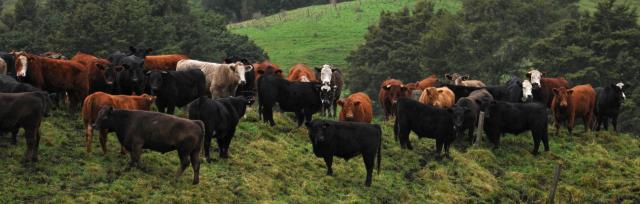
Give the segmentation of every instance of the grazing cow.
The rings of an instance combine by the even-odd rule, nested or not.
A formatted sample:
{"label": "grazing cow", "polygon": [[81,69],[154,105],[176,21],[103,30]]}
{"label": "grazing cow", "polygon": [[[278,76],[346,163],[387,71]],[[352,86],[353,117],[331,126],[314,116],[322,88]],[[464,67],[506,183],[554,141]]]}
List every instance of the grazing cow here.
{"label": "grazing cow", "polygon": [[449,89],[446,87],[437,88],[433,87],[429,87],[429,88],[424,89],[419,99],[420,103],[432,105],[439,108],[449,108],[453,106],[455,102],[455,96],[453,92]]}
{"label": "grazing cow", "polygon": [[617,120],[620,110],[621,106],[623,102],[626,98],[624,91],[625,84],[621,82],[620,83],[614,84],[604,87],[600,87],[596,88],[597,97],[596,98],[596,104],[595,108],[594,113],[596,117],[596,131],[600,131],[601,126],[604,126],[604,130],[608,130],[609,119],[611,119],[614,131],[617,131]]}
{"label": "grazing cow", "polygon": [[235,95],[237,87],[242,84],[246,84],[245,73],[251,71],[252,67],[250,65],[246,65],[240,62],[229,64],[223,64],[213,63],[195,60],[182,60],[178,62],[177,69],[179,71],[194,69],[202,70],[206,78],[206,87],[213,98],[222,98]]}
{"label": "grazing cow", "polygon": [[526,102],[526,99],[523,99],[523,91],[522,82],[519,78],[514,76],[503,86],[489,86],[485,87],[491,94],[494,98],[496,100],[511,102]]}
{"label": "grazing cow", "polygon": [[401,148],[406,148],[412,150],[413,148],[409,139],[409,135],[412,130],[419,138],[426,137],[436,139],[436,155],[437,159],[441,159],[441,153],[444,146],[444,150],[445,156],[448,156],[450,144],[455,140],[452,109],[443,109],[434,107],[430,105],[423,104],[417,101],[407,98],[400,98],[398,101],[398,108],[396,120],[394,124],[394,134],[397,140],[399,140]]}
{"label": "grazing cow", "polygon": [[485,114],[485,124],[484,129],[490,141],[494,144],[496,148],[499,147],[500,137],[506,133],[519,134],[530,130],[534,143],[532,154],[537,155],[539,146],[541,141],[543,142],[545,151],[549,151],[548,137],[547,110],[543,104],[537,103],[515,103],[500,101],[493,101],[487,106]]}
{"label": "grazing cow", "polygon": [[205,131],[204,124],[200,121],[194,121],[156,112],[124,110],[116,110],[112,107],[103,107],[99,112],[95,124],[95,129],[108,129],[115,132],[119,141],[130,153],[131,158],[130,167],[139,167],[139,161],[142,153],[142,149],[148,149],[164,153],[175,150],[177,150],[180,161],[180,166],[176,174],[176,179],[181,176],[184,171],[189,165],[190,160],[194,173],[193,184],[199,184],[199,157]]}
{"label": "grazing cow", "polygon": [[469,80],[469,75],[461,75],[457,73],[452,73],[454,74],[446,74],[445,77],[446,78],[452,81],[454,85],[464,86],[471,87],[486,87],[486,86],[482,81],[476,80]]}
{"label": "grazing cow", "polygon": [[327,175],[333,175],[332,166],[333,157],[335,156],[347,160],[361,154],[362,155],[367,173],[365,184],[367,187],[371,185],[372,175],[376,157],[377,157],[377,164],[378,172],[380,172],[382,139],[382,132],[380,126],[376,124],[370,124],[354,122],[337,122],[325,120],[315,120],[310,122],[306,123],[308,130],[309,137],[313,147],[313,152],[315,156],[324,159],[327,169]]}
{"label": "grazing cow", "polygon": [[48,116],[51,105],[51,102],[48,96],[45,92],[28,92],[26,93],[0,93],[0,119],[0,133],[7,131],[11,131],[14,136],[14,145],[18,131],[20,128],[24,129],[24,135],[26,140],[27,148],[24,161],[29,162],[36,162],[38,159],[37,153],[40,137],[40,127],[43,117]]}
{"label": "grazing cow", "polygon": [[8,53],[4,52],[0,52],[0,59],[6,63],[6,72],[5,74],[10,76],[15,77],[16,74],[15,69],[15,59],[13,54]]}
{"label": "grazing cow", "polygon": [[343,88],[344,84],[341,71],[339,69],[335,68],[330,65],[325,65],[321,68],[316,68],[316,78],[320,78],[323,85],[321,88],[322,112],[328,117],[333,117],[336,115],[337,107],[337,103],[340,97],[342,88]]}
{"label": "grazing cow", "polygon": [[552,89],[555,95],[551,107],[554,116],[556,120],[555,124],[556,128],[556,136],[559,135],[559,130],[561,122],[565,122],[569,132],[569,136],[572,136],[572,132],[574,125],[575,117],[581,117],[584,123],[585,132],[588,132],[592,127],[592,125],[596,100],[596,93],[592,86],[587,84],[588,85],[578,85],[571,89],[567,89],[563,87]]}
{"label": "grazing cow", "polygon": [[472,87],[462,86],[450,84],[442,84],[444,85],[441,87],[446,87],[450,89],[454,94],[455,98],[455,101],[458,101],[460,98],[469,96],[470,93],[477,90],[483,89],[484,88],[476,87]]}
{"label": "grazing cow", "polygon": [[[104,107],[113,107],[118,109],[133,110],[143,110],[148,111],[156,98],[145,94],[140,96],[118,95],[112,95],[102,92],[96,92],[85,98],[82,108],[82,116],[85,129],[86,149],[87,153],[91,153],[92,145],[93,131],[94,129],[92,125],[96,122],[99,111]],[[107,154],[107,148],[106,144],[107,140],[107,133],[113,130],[105,129],[99,129],[100,135],[99,139],[103,153]],[[124,153],[124,147],[122,147],[121,153]]]}
{"label": "grazing cow", "polygon": [[157,96],[156,105],[159,111],[163,113],[174,114],[175,106],[182,107],[201,96],[205,95],[206,90],[205,88],[206,80],[203,72],[194,68],[193,70],[177,71],[168,71],[152,70],[147,72],[150,90],[152,95]]}
{"label": "grazing cow", "polygon": [[175,71],[177,66],[177,64],[180,60],[189,59],[188,57],[184,55],[174,54],[170,54],[166,55],[153,55],[145,56],[144,59],[144,69],[147,70],[152,70],[171,71]]}
{"label": "grazing cow", "polygon": [[308,66],[304,64],[296,64],[290,68],[288,77],[286,78],[290,81],[305,82],[316,82],[318,81],[314,73],[309,66]]}
{"label": "grazing cow", "polygon": [[342,99],[337,102],[342,108],[339,114],[339,121],[362,122],[371,123],[373,116],[372,102],[368,95],[362,92],[357,92],[359,93],[355,93],[344,99]]}
{"label": "grazing cow", "polygon": [[439,82],[439,80],[436,75],[432,75],[422,80],[417,82],[416,89],[421,90],[423,90],[430,87],[434,87],[438,86]]}
{"label": "grazing cow", "polygon": [[454,116],[454,128],[459,135],[462,136],[465,130],[468,130],[468,135],[473,143],[474,136],[473,138],[472,136],[478,121],[479,113],[484,110],[491,102],[495,100],[491,93],[485,89],[481,89],[471,92],[469,96],[460,98],[457,102],[455,106],[452,107],[452,111]]}
{"label": "grazing cow", "polygon": [[231,140],[234,136],[239,121],[244,115],[246,111],[246,106],[249,105],[249,101],[243,97],[231,97],[212,100],[205,97],[201,97],[188,105],[188,115],[189,119],[203,121],[205,126],[204,149],[205,156],[208,162],[212,161],[210,154],[211,142],[214,132],[218,146],[219,156],[222,158],[229,158],[229,148]]}
{"label": "grazing cow", "polygon": [[554,93],[553,88],[559,88],[564,87],[565,89],[569,89],[569,83],[564,77],[552,78],[548,78],[542,77],[543,73],[537,70],[532,70],[527,73],[527,78],[531,83],[533,87],[533,100],[540,102],[550,107],[554,97]]}
{"label": "grazing cow", "polygon": [[92,93],[100,91],[110,93],[114,93],[115,91],[114,83],[116,80],[117,73],[125,68],[121,66],[115,66],[105,59],[98,58],[92,55],[80,52],[78,52],[70,59],[85,66],[88,70],[89,87],[90,87],[89,93]]}
{"label": "grazing cow", "polygon": [[387,79],[381,84],[379,92],[378,99],[384,111],[384,120],[388,120],[389,116],[395,116],[396,112],[396,105],[399,98],[408,97],[412,96],[408,90],[402,83],[402,81],[394,79]]}
{"label": "grazing cow", "polygon": [[260,71],[262,75],[258,81],[258,91],[259,113],[262,114],[264,122],[268,122],[272,126],[276,125],[273,119],[273,107],[277,102],[282,112],[294,112],[298,123],[298,127],[301,126],[304,121],[311,121],[313,114],[319,111],[321,107],[320,93],[320,84],[316,82],[292,82],[282,78],[271,70],[267,70],[267,72]]}
{"label": "grazing cow", "polygon": [[73,61],[65,60],[52,59],[24,53],[16,54],[16,76],[40,89],[51,92],[68,92],[70,96],[71,106],[75,107],[79,105],[89,92],[88,71],[84,65]]}

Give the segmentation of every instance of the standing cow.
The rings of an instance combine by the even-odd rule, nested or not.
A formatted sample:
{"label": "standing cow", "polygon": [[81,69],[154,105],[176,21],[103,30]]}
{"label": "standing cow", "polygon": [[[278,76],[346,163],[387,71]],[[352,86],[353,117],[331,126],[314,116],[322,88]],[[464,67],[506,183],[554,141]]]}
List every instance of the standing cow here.
{"label": "standing cow", "polygon": [[45,92],[28,92],[26,93],[0,93],[0,134],[8,131],[13,132],[15,141],[15,136],[20,128],[24,129],[24,135],[26,140],[27,148],[24,160],[26,162],[35,162],[39,159],[37,154],[40,137],[40,127],[43,117],[47,117],[52,103]]}
{"label": "standing cow", "polygon": [[197,69],[202,71],[206,78],[206,87],[211,95],[212,99],[234,96],[238,86],[246,83],[245,73],[251,71],[251,65],[246,65],[240,62],[236,62],[231,64],[222,64],[193,60],[180,60],[177,65],[177,71],[181,71],[193,69]]}
{"label": "standing cow", "polygon": [[388,120],[389,116],[395,116],[396,111],[397,107],[396,105],[399,98],[408,97],[412,95],[408,90],[408,88],[404,86],[400,80],[392,79],[388,79],[383,82],[380,87],[379,92],[378,99],[384,111],[384,120]]}
{"label": "standing cow", "polygon": [[532,70],[527,73],[527,79],[531,82],[533,89],[533,100],[540,102],[544,104],[548,107],[551,107],[552,102],[554,97],[554,93],[553,89],[558,88],[562,88],[569,89],[569,82],[563,77],[553,78],[549,78],[543,77],[543,72],[536,70]]}
{"label": "standing cow", "polygon": [[439,80],[436,75],[431,75],[420,81],[416,82],[416,89],[419,90],[423,90],[430,87],[435,87],[439,85]]}
{"label": "standing cow", "polygon": [[144,69],[147,70],[173,71],[175,71],[176,70],[177,64],[180,60],[189,59],[188,57],[184,55],[174,54],[169,54],[165,55],[149,55],[144,57]]}
{"label": "standing cow", "polygon": [[286,78],[290,81],[295,82],[316,82],[318,81],[315,74],[311,69],[310,67],[305,64],[296,64],[290,68],[288,77]]}
{"label": "standing cow", "polygon": [[462,136],[464,133],[464,131],[468,131],[468,135],[472,143],[474,138],[473,133],[477,124],[478,118],[481,111],[485,111],[485,108],[494,100],[493,95],[484,89],[474,91],[467,97],[463,97],[459,99],[456,103],[456,105],[451,108],[451,112],[453,113],[454,117],[454,129],[458,135]]}
{"label": "standing cow", "polygon": [[150,90],[152,95],[157,96],[156,104],[158,111],[163,113],[174,114],[175,107],[182,107],[201,96],[205,95],[205,86],[206,80],[202,71],[194,69],[195,70],[175,71],[168,71],[152,70],[147,72]]}
{"label": "standing cow", "polygon": [[84,65],[88,70],[89,89],[89,93],[92,93],[100,91],[110,93],[115,93],[115,84],[116,78],[118,73],[124,69],[122,66],[114,66],[107,60],[95,57],[95,56],[80,52],[77,52],[71,59],[71,61],[74,61]]}
{"label": "standing cow", "polygon": [[626,97],[624,92],[625,84],[621,82],[620,83],[614,84],[604,87],[600,87],[596,88],[597,97],[596,98],[596,104],[595,108],[594,113],[596,117],[596,131],[599,131],[602,125],[606,131],[608,128],[609,120],[611,120],[613,126],[613,130],[617,132],[617,120],[620,110],[622,104]]}
{"label": "standing cow", "polygon": [[362,92],[357,93],[353,94],[348,97],[344,99],[339,100],[338,103],[342,108],[339,114],[339,121],[345,121],[358,122],[371,123],[373,117],[372,102],[370,98],[366,94]]}
{"label": "standing cow", "polygon": [[200,150],[202,145],[205,129],[204,124],[200,121],[194,121],[156,112],[123,110],[117,110],[112,107],[103,107],[99,112],[96,121],[94,125],[96,129],[108,129],[115,132],[119,141],[130,153],[131,158],[130,167],[140,167],[140,158],[143,149],[148,149],[162,153],[177,150],[180,161],[180,166],[176,174],[176,179],[181,176],[184,171],[189,165],[190,160],[194,173],[193,184],[198,184],[199,180]]}
{"label": "standing cow", "polygon": [[273,119],[273,108],[277,102],[282,112],[295,112],[298,126],[301,126],[304,121],[312,121],[312,115],[321,109],[320,90],[320,84],[316,82],[292,82],[284,79],[272,70],[267,69],[267,72],[260,71],[262,75],[258,81],[258,93],[259,113],[261,113],[264,121],[269,123],[272,126],[276,125]]}
{"label": "standing cow", "polygon": [[322,112],[328,117],[333,117],[336,115],[337,107],[337,103],[340,97],[344,82],[342,78],[342,74],[339,69],[335,68],[330,65],[325,64],[322,68],[316,68],[316,76],[321,79],[322,86],[321,88]]}
{"label": "standing cow", "polygon": [[215,132],[215,136],[218,146],[219,156],[222,158],[229,158],[229,149],[230,143],[235,134],[236,128],[240,120],[244,115],[246,111],[246,106],[249,105],[249,101],[243,97],[231,97],[212,100],[205,97],[201,97],[188,105],[188,115],[189,119],[203,121],[205,127],[204,150],[205,156],[208,162],[212,161],[210,155],[211,141]]}
{"label": "standing cow", "polygon": [[453,106],[455,102],[455,96],[454,94],[449,88],[445,87],[438,88],[432,87],[430,87],[423,90],[419,100],[421,103],[431,105],[435,107],[442,108],[449,108]]}
{"label": "standing cow", "polygon": [[[131,110],[143,110],[148,111],[156,98],[145,94],[140,96],[118,95],[112,95],[102,92],[96,92],[85,98],[82,108],[82,117],[85,129],[86,149],[87,153],[91,152],[93,133],[94,129],[92,125],[96,122],[99,111],[104,107],[113,107],[118,109]],[[103,153],[107,154],[107,135],[110,130],[108,129],[99,129],[100,135],[99,139]],[[123,146],[120,153],[125,153]]]}
{"label": "standing cow", "polygon": [[377,164],[378,172],[380,172],[382,139],[382,132],[379,125],[354,122],[337,122],[325,120],[315,120],[305,124],[309,130],[308,132],[313,148],[313,152],[315,156],[324,159],[327,169],[327,175],[333,175],[332,166],[333,157],[335,156],[347,160],[361,154],[362,155],[367,173],[365,183],[366,187],[371,185],[372,175],[376,157],[377,155]]}
{"label": "standing cow", "polygon": [[560,125],[562,122],[566,122],[566,125],[569,132],[569,136],[572,136],[572,132],[574,125],[575,117],[581,117],[584,123],[585,132],[588,132],[592,127],[596,97],[596,93],[592,86],[587,84],[588,85],[578,85],[571,89],[559,88],[554,88],[553,90],[555,94],[551,107],[554,116],[556,120],[555,124],[556,130],[556,136],[559,135]]}
{"label": "standing cow", "polygon": [[544,146],[544,151],[549,151],[548,136],[548,120],[546,107],[540,103],[515,103],[499,101],[493,101],[487,106],[485,114],[485,123],[484,130],[489,140],[494,144],[496,148],[499,147],[500,141],[500,137],[506,133],[519,134],[530,130],[534,143],[532,154],[537,155],[540,143],[543,142]]}
{"label": "standing cow", "polygon": [[108,56],[108,61],[115,65],[122,66],[122,71],[118,72],[116,85],[116,93],[128,95],[133,94],[140,94],[143,92],[145,83],[144,66],[144,58],[153,50],[149,48],[145,50],[130,47],[130,53],[125,53],[118,51],[113,53]]}

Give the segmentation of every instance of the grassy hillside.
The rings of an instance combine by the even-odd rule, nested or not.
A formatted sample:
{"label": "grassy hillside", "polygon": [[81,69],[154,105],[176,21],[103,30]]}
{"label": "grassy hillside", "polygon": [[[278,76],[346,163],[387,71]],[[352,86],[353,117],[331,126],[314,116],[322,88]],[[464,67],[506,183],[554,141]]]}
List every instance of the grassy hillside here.
{"label": "grassy hillside", "polygon": [[[559,137],[551,137],[551,151],[535,157],[529,153],[533,142],[528,134],[506,136],[499,150],[492,150],[489,144],[471,148],[464,147],[467,142],[460,139],[452,150],[452,158],[439,162],[434,160],[434,140],[411,138],[416,149],[412,151],[400,149],[398,143],[394,141],[390,123],[383,123],[382,173],[374,173],[372,188],[363,187],[365,171],[360,157],[347,161],[336,159],[334,163],[335,176],[325,176],[324,161],[314,156],[304,128],[295,128],[289,116],[276,115],[277,126],[273,128],[257,121],[256,111],[250,111],[247,118],[241,122],[230,149],[231,159],[221,161],[216,154],[214,163],[201,165],[201,183],[195,186],[191,185],[191,167],[175,182],[173,178],[179,162],[176,151],[165,154],[145,151],[142,156],[142,169],[125,170],[130,157],[118,155],[119,146],[114,136],[110,134],[109,153],[105,156],[99,151],[88,154],[84,152],[84,138],[81,122],[78,116],[58,111],[43,124],[39,163],[26,165],[19,162],[25,150],[25,142],[21,136],[17,146],[10,146],[7,137],[0,138],[0,167],[0,203],[32,202],[79,203],[189,203],[193,202],[226,203],[280,202],[293,203],[334,203],[338,202],[359,203],[468,203],[501,201],[502,203],[545,202],[552,178],[552,172],[556,164],[562,164],[563,168],[556,198],[560,203],[611,203],[623,201],[640,201],[640,141],[631,136],[608,133],[586,136],[578,128],[579,136],[570,138],[563,134]],[[100,148],[94,138],[94,151]]]}

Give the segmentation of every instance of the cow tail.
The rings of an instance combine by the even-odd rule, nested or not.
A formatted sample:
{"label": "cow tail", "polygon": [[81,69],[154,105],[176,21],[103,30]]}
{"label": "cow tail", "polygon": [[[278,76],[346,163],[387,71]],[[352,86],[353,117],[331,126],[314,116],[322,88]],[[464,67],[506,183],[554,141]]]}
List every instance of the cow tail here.
{"label": "cow tail", "polygon": [[205,126],[203,122],[204,121],[199,120],[195,120],[196,123],[200,128],[202,132],[199,138],[200,142],[199,142],[200,147],[200,151],[203,151],[204,143],[206,132]]}
{"label": "cow tail", "polygon": [[[83,103],[82,108],[82,112],[81,112],[83,119],[85,122],[89,122],[89,125],[94,122],[93,119],[94,118],[93,115],[88,115],[91,114],[98,114],[91,110],[93,106],[93,97],[86,97]],[[82,127],[85,128],[87,127]]]}
{"label": "cow tail", "polygon": [[382,139],[382,132],[379,126],[378,128],[378,132],[380,137],[379,142],[377,153],[377,168],[378,174],[380,174],[381,168],[381,160],[382,154],[381,156]]}

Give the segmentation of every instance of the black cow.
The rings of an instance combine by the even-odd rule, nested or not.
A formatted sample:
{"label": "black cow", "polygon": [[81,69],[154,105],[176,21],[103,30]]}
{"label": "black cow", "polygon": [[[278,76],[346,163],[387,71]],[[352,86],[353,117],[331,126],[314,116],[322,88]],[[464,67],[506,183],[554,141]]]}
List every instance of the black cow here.
{"label": "black cow", "polygon": [[602,126],[606,130],[608,130],[609,120],[611,120],[613,127],[614,131],[617,131],[617,120],[620,110],[622,103],[626,98],[624,91],[624,83],[619,83],[617,84],[612,84],[608,86],[604,87],[600,87],[596,88],[596,103],[594,113],[596,117],[596,131],[599,131]]}
{"label": "black cow", "polygon": [[190,160],[194,173],[193,185],[199,183],[199,156],[205,129],[204,124],[200,121],[194,121],[156,112],[123,110],[114,110],[113,107],[103,107],[99,112],[94,127],[96,129],[106,129],[116,133],[118,140],[125,149],[130,152],[131,158],[130,167],[139,167],[139,161],[142,153],[142,149],[148,149],[164,153],[175,150],[177,150],[181,165],[176,174],[176,179],[181,175],[188,166]]}
{"label": "black cow", "polygon": [[484,89],[484,87],[472,87],[464,86],[449,84],[443,84],[442,87],[446,87],[450,89],[454,92],[455,96],[455,101],[458,101],[460,98],[469,96],[470,93],[476,90]]}
{"label": "black cow", "polygon": [[542,141],[544,145],[545,151],[549,151],[548,138],[548,120],[547,109],[545,105],[540,103],[515,103],[499,101],[493,101],[488,106],[485,113],[485,123],[484,129],[489,139],[497,148],[499,145],[500,137],[506,133],[517,134],[530,130],[534,141],[534,146],[532,154],[537,155],[540,142]]}
{"label": "black cow", "polygon": [[27,146],[27,150],[24,159],[27,162],[36,162],[38,159],[37,152],[39,144],[40,134],[40,127],[43,117],[48,116],[52,104],[46,92],[28,92],[24,93],[0,93],[0,134],[9,131],[13,132],[14,145],[19,128],[23,128]]}
{"label": "black cow", "polygon": [[7,65],[7,71],[6,75],[11,76],[15,78],[16,76],[15,59],[13,55],[5,52],[0,52],[0,58],[4,60]]}
{"label": "black cow", "polygon": [[298,127],[302,125],[304,121],[312,121],[312,115],[320,110],[321,106],[321,100],[319,95],[320,89],[320,84],[316,82],[291,82],[274,73],[266,72],[266,73],[261,70],[258,72],[263,75],[258,80],[258,97],[260,112],[263,116],[263,120],[270,123],[271,127],[275,125],[273,118],[273,107],[277,102],[282,112],[294,112],[298,123]]}
{"label": "black cow", "polygon": [[194,70],[176,71],[165,71],[155,70],[147,71],[150,90],[152,95],[157,96],[155,103],[159,111],[163,113],[174,114],[174,110],[176,106],[181,107],[205,94],[205,86],[206,80],[202,70],[192,69]]}
{"label": "black cow", "polygon": [[505,101],[510,102],[523,102],[527,100],[523,100],[522,81],[520,78],[514,76],[503,86],[487,86],[486,88],[491,94],[495,100]]}
{"label": "black cow", "polygon": [[118,72],[117,79],[117,89],[119,94],[123,94],[128,95],[134,93],[139,94],[143,92],[145,83],[144,82],[145,78],[144,71],[144,57],[151,52],[151,48],[143,51],[130,47],[130,53],[128,54],[118,51],[108,56],[108,60],[115,65],[121,65],[125,70]]}
{"label": "black cow", "polygon": [[34,92],[43,91],[29,84],[25,83],[18,82],[14,77],[6,75],[0,75],[0,92],[3,93],[13,93],[30,92]]}
{"label": "black cow", "polygon": [[430,105],[426,105],[414,100],[407,98],[399,98],[398,103],[397,116],[394,125],[394,132],[396,139],[398,139],[402,148],[406,148],[412,150],[413,148],[409,139],[409,135],[411,131],[415,132],[420,138],[425,137],[436,139],[436,153],[437,159],[441,159],[441,151],[444,146],[445,156],[448,156],[450,144],[454,141],[455,137],[454,133],[453,110],[437,108]]}
{"label": "black cow", "polygon": [[228,158],[229,156],[228,150],[232,139],[239,121],[244,115],[246,111],[246,106],[249,105],[249,101],[243,97],[235,97],[221,98],[213,100],[203,96],[189,104],[188,109],[188,118],[194,120],[200,120],[204,122],[206,132],[205,133],[204,146],[205,156],[208,162],[212,161],[210,154],[211,142],[214,132],[218,147],[220,158]]}
{"label": "black cow", "polygon": [[452,111],[454,115],[454,128],[458,135],[462,136],[465,130],[468,130],[468,135],[473,143],[473,139],[474,141],[473,133],[477,124],[479,114],[494,100],[493,96],[490,92],[485,89],[482,89],[471,92],[468,97],[463,97],[459,99],[454,107],[452,107]]}
{"label": "black cow", "polygon": [[377,164],[378,172],[380,172],[381,158],[381,142],[382,134],[380,126],[376,124],[372,124],[356,122],[339,122],[324,120],[315,120],[305,123],[309,130],[308,133],[313,147],[313,151],[316,157],[324,158],[327,169],[327,175],[333,175],[332,162],[334,156],[348,160],[358,155],[362,154],[367,174],[365,183],[366,187],[371,185],[372,174],[376,156],[377,156]]}

